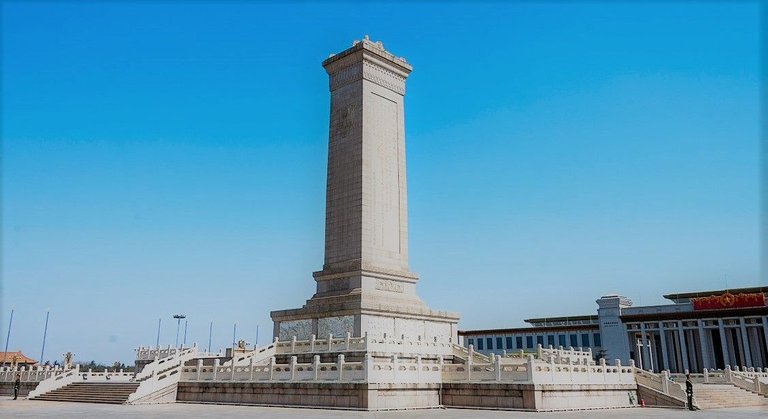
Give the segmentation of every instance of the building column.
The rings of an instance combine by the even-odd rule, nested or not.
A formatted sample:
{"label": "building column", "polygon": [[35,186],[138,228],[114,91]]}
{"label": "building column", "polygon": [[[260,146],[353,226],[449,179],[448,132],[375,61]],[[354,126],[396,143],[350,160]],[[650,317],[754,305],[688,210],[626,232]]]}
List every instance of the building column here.
{"label": "building column", "polygon": [[645,323],[641,321],[640,325],[641,335],[641,341],[642,363],[645,365],[641,365],[641,369],[646,369],[645,364],[649,366],[648,370],[652,370],[651,366],[653,362],[650,360],[649,353],[651,351],[647,351],[648,346],[648,342],[646,334]]}
{"label": "building column", "polygon": [[723,321],[722,319],[718,319],[718,324],[722,349],[723,353],[724,364],[727,366],[729,365],[733,366],[731,362],[730,352],[728,346],[728,341],[726,337],[726,333]]}
{"label": "building column", "polygon": [[711,345],[708,344],[706,336],[707,331],[704,327],[704,321],[700,319],[697,322],[699,334],[700,345],[702,353],[702,370],[705,368],[710,369],[715,368],[714,362],[711,358],[709,349]]}
{"label": "building column", "polygon": [[[768,316],[762,316],[762,329],[764,336],[766,344],[767,346],[768,344]],[[766,357],[765,360],[767,364],[762,366],[764,368],[768,367],[768,355],[768,351],[764,351]]]}
{"label": "building column", "polygon": [[688,357],[687,347],[683,325],[683,321],[678,321],[678,342],[680,349],[683,366],[683,372],[689,370]]}
{"label": "building column", "polygon": [[745,362],[745,366],[749,368],[753,367],[752,359],[749,341],[749,336],[748,336],[744,317],[740,317],[739,320],[741,332],[743,352]]}
{"label": "building column", "polygon": [[659,321],[659,334],[661,341],[662,359],[663,365],[658,366],[660,371],[664,369],[670,370],[670,365],[668,355],[667,345],[666,332],[664,326],[663,321]]}

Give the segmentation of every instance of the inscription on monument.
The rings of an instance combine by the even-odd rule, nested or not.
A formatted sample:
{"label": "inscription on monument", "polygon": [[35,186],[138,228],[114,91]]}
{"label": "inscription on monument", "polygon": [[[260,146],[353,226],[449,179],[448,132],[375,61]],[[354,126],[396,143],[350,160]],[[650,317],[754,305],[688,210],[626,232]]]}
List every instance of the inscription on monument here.
{"label": "inscription on monument", "polygon": [[375,288],[378,290],[388,291],[392,292],[403,293],[404,289],[403,285],[394,281],[388,280],[378,280]]}

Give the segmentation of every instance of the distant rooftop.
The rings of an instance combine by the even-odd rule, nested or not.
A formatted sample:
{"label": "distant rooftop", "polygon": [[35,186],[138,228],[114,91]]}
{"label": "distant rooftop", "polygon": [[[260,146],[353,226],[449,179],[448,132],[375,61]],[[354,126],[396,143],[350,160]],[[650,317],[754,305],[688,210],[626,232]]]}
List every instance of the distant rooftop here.
{"label": "distant rooftop", "polygon": [[758,287],[738,288],[708,291],[704,291],[681,293],[676,293],[663,295],[663,297],[678,304],[684,304],[689,303],[691,298],[695,298],[706,297],[716,295],[721,295],[727,292],[733,294],[742,294],[759,293],[768,294],[768,286],[762,286]]}
{"label": "distant rooftop", "polygon": [[28,364],[32,365],[37,363],[37,361],[26,356],[20,351],[16,351],[14,352],[0,352],[0,364],[6,364],[4,363],[10,364],[14,362],[14,357],[16,358],[15,361],[18,364]]}
{"label": "distant rooftop", "polygon": [[546,317],[542,318],[533,318],[524,320],[525,322],[537,327],[558,326],[593,324],[598,324],[598,315],[577,315],[575,316]]}

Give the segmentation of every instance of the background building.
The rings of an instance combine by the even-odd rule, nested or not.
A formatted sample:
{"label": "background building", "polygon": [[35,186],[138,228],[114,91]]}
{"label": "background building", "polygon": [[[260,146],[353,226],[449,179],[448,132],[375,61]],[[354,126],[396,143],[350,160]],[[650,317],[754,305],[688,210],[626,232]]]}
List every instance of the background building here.
{"label": "background building", "polygon": [[504,351],[533,351],[538,345],[591,348],[595,358],[619,359],[624,363],[634,360],[637,365],[649,370],[658,371],[666,369],[675,372],[700,372],[704,369],[721,369],[727,365],[745,367],[768,368],[768,308],[766,304],[767,286],[729,290],[707,291],[663,295],[674,304],[635,307],[628,298],[618,295],[606,295],[597,300],[598,308],[597,315],[543,318],[525,320],[531,327],[500,329],[458,331],[465,346],[473,345],[476,351],[484,353],[500,353]]}

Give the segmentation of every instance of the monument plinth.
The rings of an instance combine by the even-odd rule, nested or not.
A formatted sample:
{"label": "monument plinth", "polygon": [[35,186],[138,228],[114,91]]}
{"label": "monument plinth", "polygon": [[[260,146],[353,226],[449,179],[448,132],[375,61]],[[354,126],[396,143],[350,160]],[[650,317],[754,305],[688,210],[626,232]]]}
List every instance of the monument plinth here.
{"label": "monument plinth", "polygon": [[385,50],[381,42],[372,42],[366,37],[341,53],[332,55],[322,63],[328,74],[331,96],[326,205],[325,254],[323,269],[313,274],[317,286],[316,293],[299,309],[273,311],[274,337],[307,339],[311,336],[343,336],[348,332],[355,336],[403,336],[407,338],[456,342],[458,314],[431,310],[416,294],[417,275],[409,270],[408,260],[407,199],[405,153],[404,108],[405,81],[413,68],[403,59],[396,57]]}

